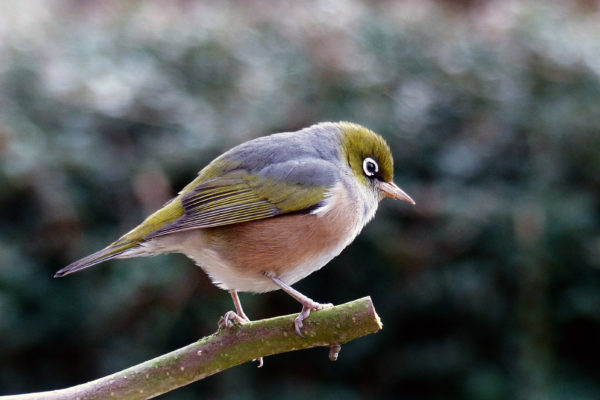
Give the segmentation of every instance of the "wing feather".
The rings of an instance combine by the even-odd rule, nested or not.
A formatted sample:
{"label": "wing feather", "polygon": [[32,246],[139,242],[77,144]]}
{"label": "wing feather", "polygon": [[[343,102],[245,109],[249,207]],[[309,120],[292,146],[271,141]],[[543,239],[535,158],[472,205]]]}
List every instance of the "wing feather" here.
{"label": "wing feather", "polygon": [[229,174],[202,182],[189,192],[182,194],[180,199],[184,212],[180,218],[147,235],[144,239],[148,240],[159,236],[192,229],[207,228],[233,224],[268,218],[292,212],[299,212],[312,209],[324,200],[327,187],[288,182],[250,174],[244,172],[236,171]]}

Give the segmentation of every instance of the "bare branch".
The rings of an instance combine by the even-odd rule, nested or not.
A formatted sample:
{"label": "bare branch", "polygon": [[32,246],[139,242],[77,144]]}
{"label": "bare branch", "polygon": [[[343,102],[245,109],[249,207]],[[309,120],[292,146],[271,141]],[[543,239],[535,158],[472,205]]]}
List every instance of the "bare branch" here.
{"label": "bare branch", "polygon": [[333,360],[337,358],[341,345],[356,338],[379,331],[382,327],[380,320],[375,311],[370,297],[365,297],[335,307],[313,312],[304,323],[303,331],[305,338],[298,337],[294,329],[294,319],[297,315],[289,315],[251,322],[223,330],[182,348],[105,377],[69,388],[45,392],[0,397],[3,400],[43,399],[48,400],[95,399],[145,399],[154,397],[253,359],[274,354],[320,346],[331,347],[329,358]]}

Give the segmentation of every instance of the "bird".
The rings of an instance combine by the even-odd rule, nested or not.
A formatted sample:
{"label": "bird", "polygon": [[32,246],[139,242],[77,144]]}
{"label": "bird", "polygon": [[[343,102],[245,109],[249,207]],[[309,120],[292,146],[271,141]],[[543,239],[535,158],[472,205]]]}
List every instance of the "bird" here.
{"label": "bird", "polygon": [[243,323],[250,321],[241,305],[238,292],[262,293],[282,289],[302,305],[301,311],[294,320],[295,331],[302,337],[303,321],[314,311],[333,306],[316,302],[290,286],[322,267],[349,245],[374,216],[380,201],[386,197],[415,204],[412,198],[393,182],[393,158],[389,147],[383,138],[369,129],[354,123],[341,121],[319,123],[297,131],[271,134],[242,143],[225,152],[199,171],[198,175],[173,198],[149,216],[139,225],[106,247],[57,271],[54,277],[62,277],[109,260],[182,252],[204,270],[216,286],[230,292],[236,310],[225,313],[225,326],[230,319]]}

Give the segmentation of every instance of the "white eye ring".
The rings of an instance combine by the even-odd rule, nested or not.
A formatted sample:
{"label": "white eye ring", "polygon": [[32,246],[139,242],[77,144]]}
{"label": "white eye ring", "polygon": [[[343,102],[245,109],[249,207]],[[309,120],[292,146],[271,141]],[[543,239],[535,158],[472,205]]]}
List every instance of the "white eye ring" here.
{"label": "white eye ring", "polygon": [[368,157],[363,160],[363,170],[366,176],[372,177],[373,176],[377,173],[379,172],[379,167],[376,161],[369,157]]}

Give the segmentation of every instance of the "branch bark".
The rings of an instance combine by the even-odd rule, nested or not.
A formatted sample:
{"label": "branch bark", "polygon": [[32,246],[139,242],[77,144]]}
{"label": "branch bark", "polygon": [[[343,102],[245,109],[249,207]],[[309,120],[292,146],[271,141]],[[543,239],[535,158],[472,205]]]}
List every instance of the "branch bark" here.
{"label": "branch bark", "polygon": [[304,322],[303,332],[306,338],[299,337],[294,330],[294,320],[296,314],[255,321],[216,332],[189,345],[174,351],[105,377],[69,388],[44,392],[7,396],[0,396],[1,400],[24,400],[36,399],[55,400],[88,399],[149,399],[245,362],[269,355],[320,346],[330,347],[330,359],[335,360],[342,344],[359,337],[378,331],[383,327],[375,311],[370,297],[365,297],[331,308],[312,312]]}

